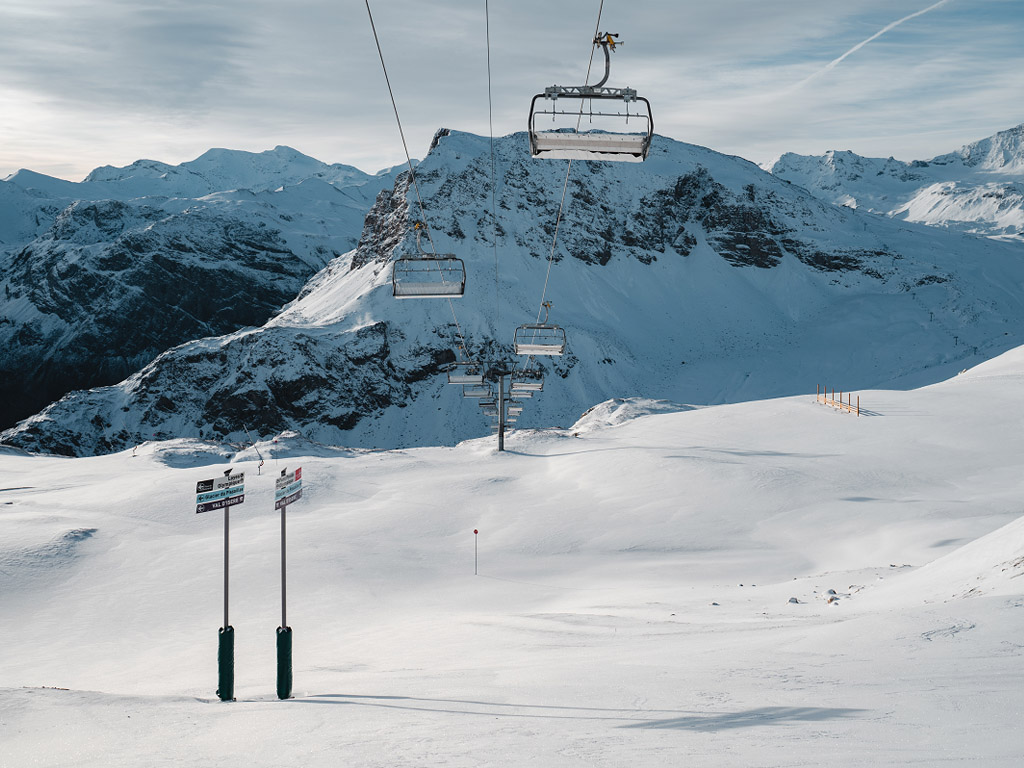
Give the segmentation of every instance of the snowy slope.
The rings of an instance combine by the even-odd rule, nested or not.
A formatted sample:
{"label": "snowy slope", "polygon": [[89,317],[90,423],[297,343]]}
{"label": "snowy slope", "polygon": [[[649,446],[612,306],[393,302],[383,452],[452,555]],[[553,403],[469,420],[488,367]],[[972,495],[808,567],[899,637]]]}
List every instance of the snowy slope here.
{"label": "snowy slope", "polygon": [[527,402],[519,426],[569,425],[594,402],[625,396],[704,404],[813,392],[818,383],[847,391],[880,385],[911,386],[934,382],[1017,344],[1024,313],[1024,263],[1019,246],[900,222],[832,206],[742,160],[660,137],[644,165],[575,163],[549,279],[546,264],[567,164],[530,160],[522,133],[497,140],[499,245],[491,243],[488,140],[468,134],[443,131],[417,173],[435,246],[465,259],[469,276],[466,297],[453,301],[395,301],[390,293],[391,260],[416,251],[409,223],[418,216],[406,176],[371,208],[357,249],[332,261],[290,306],[262,327],[190,342],[170,351],[116,387],[75,393],[3,435],[3,443],[79,455],[121,449],[157,436],[241,440],[246,428],[263,436],[291,428],[319,442],[371,448],[454,443],[487,429],[477,407],[444,381],[443,370],[464,338],[470,354],[492,359],[509,355],[514,327],[536,319],[546,279],[552,320],[568,330],[568,354],[544,364],[548,372],[544,394]]}
{"label": "snowy slope", "polygon": [[773,174],[804,187],[823,199],[840,205],[862,209],[904,220],[973,233],[1019,241],[1024,239],[1024,130],[1023,124],[927,161],[906,162],[862,157],[849,151],[830,151],[821,156],[802,156],[787,152],[768,168]]}
{"label": "snowy slope", "polygon": [[[1019,461],[1024,445],[1017,404],[1024,379],[1024,348],[1018,348],[946,382],[913,391],[865,391],[859,419],[803,396],[692,409],[632,400],[602,404],[571,429],[516,432],[501,455],[490,440],[389,452],[343,452],[287,437],[257,446],[268,462],[257,475],[257,452],[186,440],[146,444],[137,451],[80,460],[1,454],[0,623],[2,766],[252,765],[357,766],[738,766],[1019,765],[1024,552]],[[236,634],[236,703],[216,701],[216,637],[221,618],[222,515],[193,513],[194,484],[230,467],[246,471],[246,502],[231,510],[231,622]],[[274,696],[274,630],[279,622],[279,517],[272,509],[273,477],[301,465],[307,494],[288,510],[288,620],[295,637],[295,699],[280,703]]]}
{"label": "snowy slope", "polygon": [[7,427],[71,390],[114,383],[134,372],[168,348],[191,339],[260,324],[297,294],[306,280],[333,258],[354,246],[365,215],[380,189],[393,183],[393,172],[372,177],[348,166],[325,164],[283,146],[260,154],[215,149],[180,167],[143,160],[125,168],[100,168],[78,184],[22,170],[0,183],[0,423]]}

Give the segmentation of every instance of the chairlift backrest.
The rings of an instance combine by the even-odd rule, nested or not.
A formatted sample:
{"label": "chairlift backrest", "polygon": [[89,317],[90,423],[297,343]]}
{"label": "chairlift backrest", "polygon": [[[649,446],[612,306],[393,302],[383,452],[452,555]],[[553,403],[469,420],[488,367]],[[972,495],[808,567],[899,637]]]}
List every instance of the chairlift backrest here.
{"label": "chairlift backrest", "polygon": [[464,296],[466,275],[464,263],[452,254],[429,254],[423,251],[420,242],[420,223],[416,223],[416,239],[418,255],[403,255],[394,262],[392,272],[393,296],[397,298],[458,298]]}
{"label": "chairlift backrest", "polygon": [[542,369],[537,368],[525,368],[520,371],[514,372],[511,379],[511,385],[510,390],[517,395],[528,392],[530,393],[542,391],[544,382]]}
{"label": "chairlift backrest", "polygon": [[393,296],[400,299],[413,298],[459,298],[464,296],[466,276],[464,263],[450,254],[432,257],[401,257],[394,262],[392,274]]}
{"label": "chairlift backrest", "polygon": [[479,363],[471,362],[457,362],[452,364],[448,372],[448,384],[454,384],[477,386],[482,386],[484,382],[483,372]]}
{"label": "chairlift backrest", "polygon": [[548,355],[559,356],[564,354],[566,343],[565,331],[559,326],[545,323],[523,324],[514,331],[514,353],[518,355]]}

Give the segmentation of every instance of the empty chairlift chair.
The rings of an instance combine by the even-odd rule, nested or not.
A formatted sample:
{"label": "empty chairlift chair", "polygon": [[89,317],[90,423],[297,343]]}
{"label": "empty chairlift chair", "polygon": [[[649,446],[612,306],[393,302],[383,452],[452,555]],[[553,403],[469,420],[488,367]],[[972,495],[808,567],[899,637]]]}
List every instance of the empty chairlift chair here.
{"label": "empty chairlift chair", "polygon": [[[592,86],[550,86],[532,99],[528,126],[531,155],[538,158],[642,162],[648,155],[654,129],[650,103],[633,89],[603,87],[610,73],[610,52],[616,50],[617,35],[600,33],[592,44],[601,46],[605,59],[605,74],[600,82]],[[537,119],[549,117],[552,123],[552,128],[541,128]],[[580,130],[584,119],[589,129]]]}
{"label": "empty chairlift chair", "polygon": [[428,254],[423,251],[420,240],[422,226],[418,221],[415,226],[418,255],[400,257],[394,262],[392,275],[393,289],[393,296],[400,299],[413,298],[458,298],[464,295],[466,274],[463,261],[450,254]]}
{"label": "empty chairlift chair", "polygon": [[564,354],[566,345],[566,338],[565,331],[558,326],[548,323],[548,313],[550,309],[551,303],[545,301],[545,321],[541,323],[526,324],[518,327],[514,333],[514,353],[518,355],[534,356],[541,355],[559,356]]}
{"label": "empty chairlift chair", "polygon": [[493,399],[494,395],[493,388],[487,383],[478,385],[467,385],[463,386],[463,397],[467,399]]}

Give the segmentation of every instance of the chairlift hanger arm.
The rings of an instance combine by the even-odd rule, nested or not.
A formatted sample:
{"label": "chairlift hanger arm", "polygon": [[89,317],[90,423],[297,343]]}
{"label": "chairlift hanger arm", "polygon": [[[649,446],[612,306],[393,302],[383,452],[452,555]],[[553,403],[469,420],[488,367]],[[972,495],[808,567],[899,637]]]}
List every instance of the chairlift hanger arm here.
{"label": "chairlift hanger arm", "polygon": [[593,45],[600,45],[604,53],[605,63],[605,72],[603,78],[592,87],[601,88],[608,79],[610,72],[610,59],[609,48],[614,52],[617,44],[623,44],[616,41],[618,34],[604,33],[600,33],[594,38]]}

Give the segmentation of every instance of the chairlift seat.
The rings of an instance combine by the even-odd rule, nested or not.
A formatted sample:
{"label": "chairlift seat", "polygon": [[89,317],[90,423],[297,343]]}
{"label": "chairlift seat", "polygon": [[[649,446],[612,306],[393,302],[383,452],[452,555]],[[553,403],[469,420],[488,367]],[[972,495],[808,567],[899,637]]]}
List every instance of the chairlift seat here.
{"label": "chairlift seat", "polygon": [[448,383],[473,386],[483,386],[484,380],[479,364],[474,362],[457,362],[452,364],[448,372]]}
{"label": "chairlift seat", "polygon": [[526,324],[518,327],[514,333],[514,353],[518,355],[548,355],[559,356],[564,354],[566,345],[566,338],[565,331],[559,326],[546,324]]}
{"label": "chairlift seat", "polygon": [[470,386],[463,388],[463,397],[480,399],[493,397],[493,393],[490,387],[484,386]]}
{"label": "chairlift seat", "polygon": [[436,256],[402,257],[394,261],[392,275],[394,298],[458,298],[464,296],[466,275],[463,261],[449,254]]}
{"label": "chairlift seat", "polygon": [[538,379],[526,378],[519,380],[514,378],[511,384],[511,392],[518,396],[523,394],[543,391],[543,378]]}
{"label": "chairlift seat", "polygon": [[636,162],[642,162],[646,157],[651,137],[646,134],[632,133],[624,134],[600,132],[579,132],[538,131],[531,135],[532,156],[536,158]]}
{"label": "chairlift seat", "polygon": [[[636,90],[625,88],[581,87],[550,86],[541,94],[535,95],[531,103],[528,129],[531,157],[547,159],[579,159],[605,161],[642,162],[647,158],[654,133],[654,124],[649,100],[636,95]],[[538,117],[551,117],[554,126],[546,131],[537,125]],[[578,103],[578,108],[560,107],[559,102],[565,100]],[[594,129],[579,131],[583,118]],[[640,124],[641,130],[628,130],[631,126],[630,121]],[[572,121],[567,125],[563,122],[567,119]]]}

